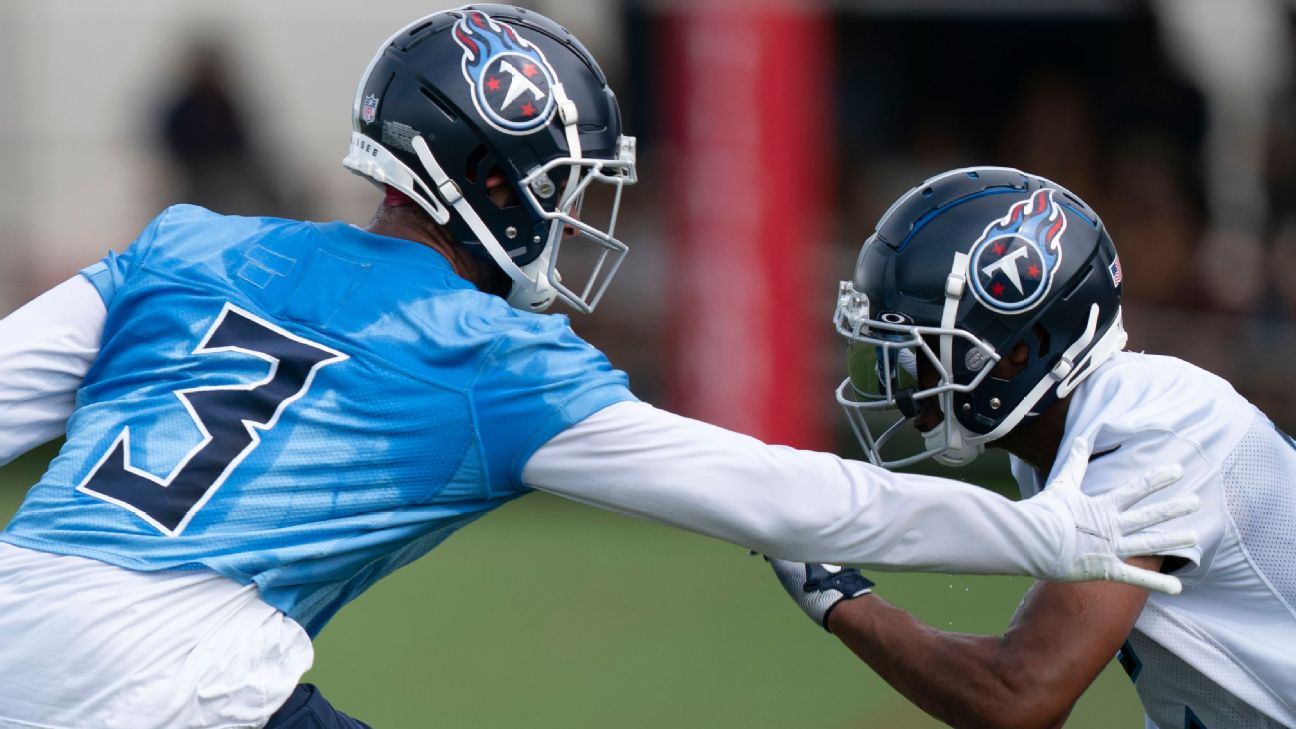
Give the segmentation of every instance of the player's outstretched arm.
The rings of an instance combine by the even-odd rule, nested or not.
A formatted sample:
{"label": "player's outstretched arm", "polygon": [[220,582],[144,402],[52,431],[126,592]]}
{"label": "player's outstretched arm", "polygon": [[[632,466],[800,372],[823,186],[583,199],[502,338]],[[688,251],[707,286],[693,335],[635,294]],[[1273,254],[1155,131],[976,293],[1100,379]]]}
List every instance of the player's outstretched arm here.
{"label": "player's outstretched arm", "polygon": [[74,406],[75,395],[98,352],[107,310],[95,287],[79,274],[43,294],[0,321],[0,465],[63,433]]}
{"label": "player's outstretched arm", "polygon": [[[1140,613],[1148,593],[1140,588],[1103,582],[1076,584],[1038,583],[1028,592],[1008,631],[1000,636],[980,636],[940,631],[922,624],[914,617],[871,593],[872,584],[853,569],[829,569],[822,565],[770,560],[782,585],[810,618],[833,633],[878,674],[920,708],[950,726],[1004,729],[1051,729],[1062,725],[1075,703],[1117,651]],[[1161,559],[1144,557],[1135,561],[1143,568],[1157,570]]]}
{"label": "player's outstretched arm", "polygon": [[[1016,503],[983,489],[950,480],[891,472],[826,454],[768,445],[751,438],[635,402],[610,406],[556,436],[537,451],[525,465],[523,479],[536,488],[602,508],[646,518],[733,542],[765,554],[800,561],[862,564],[874,569],[989,574],[1025,574],[1055,580],[1111,579],[1141,581],[1156,589],[1175,589],[1174,580],[1116,567],[1111,562],[1125,555],[1193,542],[1191,533],[1145,539],[1139,531],[1195,508],[1192,502],[1172,502],[1153,513],[1130,509],[1132,500],[1165,486],[1175,474],[1173,468],[1124,491],[1095,499],[1066,486],[1048,498]],[[1067,477],[1076,483],[1082,474],[1087,451]]]}

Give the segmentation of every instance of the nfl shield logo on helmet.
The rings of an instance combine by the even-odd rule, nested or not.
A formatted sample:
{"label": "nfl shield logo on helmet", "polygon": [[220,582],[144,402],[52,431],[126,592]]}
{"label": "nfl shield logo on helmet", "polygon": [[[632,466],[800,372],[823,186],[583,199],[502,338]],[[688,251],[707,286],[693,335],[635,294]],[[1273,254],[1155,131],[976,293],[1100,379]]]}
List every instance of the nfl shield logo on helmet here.
{"label": "nfl shield logo on helmet", "polygon": [[454,38],[464,50],[462,69],[470,87],[473,100],[478,111],[492,127],[511,134],[529,134],[543,127],[551,120],[557,106],[551,90],[558,81],[552,68],[538,48],[524,38],[511,26],[498,21],[479,11],[470,11],[458,20],[454,29]]}
{"label": "nfl shield logo on helmet", "polygon": [[1031,310],[1043,300],[1049,289],[1062,257],[1061,239],[1067,224],[1064,209],[1054,199],[1055,189],[1046,188],[1036,191],[1032,196],[1013,205],[1005,216],[991,223],[970,249],[968,278],[975,298],[988,308],[1005,314],[1015,314]]}
{"label": "nfl shield logo on helmet", "polygon": [[361,118],[366,123],[372,123],[376,118],[378,104],[379,100],[376,95],[370,94],[364,98],[361,111]]}

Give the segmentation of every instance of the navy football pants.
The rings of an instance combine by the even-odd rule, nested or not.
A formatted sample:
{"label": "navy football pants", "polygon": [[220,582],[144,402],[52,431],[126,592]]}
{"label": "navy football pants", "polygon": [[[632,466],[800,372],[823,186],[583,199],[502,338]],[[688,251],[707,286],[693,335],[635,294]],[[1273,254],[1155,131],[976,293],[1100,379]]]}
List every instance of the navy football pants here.
{"label": "navy football pants", "polygon": [[264,729],[372,729],[368,725],[349,717],[333,708],[313,684],[300,684],[295,689],[283,706],[271,717]]}

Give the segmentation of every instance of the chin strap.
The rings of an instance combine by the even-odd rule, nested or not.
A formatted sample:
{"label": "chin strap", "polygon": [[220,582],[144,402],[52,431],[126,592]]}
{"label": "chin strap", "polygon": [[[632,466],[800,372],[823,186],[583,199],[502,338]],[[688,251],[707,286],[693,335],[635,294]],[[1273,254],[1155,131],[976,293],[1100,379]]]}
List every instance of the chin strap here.
{"label": "chin strap", "polygon": [[[540,255],[528,264],[519,269],[537,293],[543,294],[544,306],[519,305],[515,298],[524,298],[526,293],[515,287],[509,298],[510,303],[518,308],[543,309],[548,307],[557,296],[563,296],[564,301],[583,313],[588,313],[593,309],[579,299],[564,295],[560,290],[555,290],[554,283],[562,281],[556,263],[563,235],[563,226],[551,222],[548,240]],[[569,99],[562,84],[558,82],[551,90],[557,105],[557,115],[563,126],[569,154],[574,159],[581,159],[581,147],[578,132],[579,113],[576,104]],[[577,194],[580,173],[578,166],[572,165],[563,196],[556,209],[561,209],[570,202],[571,196]]]}
{"label": "chin strap", "polygon": [[415,136],[411,141],[411,145],[421,163],[427,170],[436,190],[437,197],[444,202],[461,217],[496,264],[514,281],[525,280],[534,284],[508,255],[485,223],[463,196],[459,187],[446,173],[431,151],[425,139],[421,136]]}
{"label": "chin strap", "polygon": [[[1123,328],[1120,308],[1111,326],[1095,343],[1095,336],[1101,308],[1095,303],[1091,306],[1084,333],[1064,351],[1059,360],[1045,377],[1041,379],[1011,413],[991,432],[976,438],[977,443],[985,443],[1001,437],[1016,427],[1032,408],[1050,389],[1056,385],[1058,398],[1066,397],[1100,364],[1125,347],[1127,335]],[[1093,347],[1081,358],[1081,354],[1092,343]]]}
{"label": "chin strap", "polygon": [[[953,415],[953,395],[948,396],[949,412],[945,412],[946,426],[923,435],[928,448],[944,446],[942,451],[932,456],[946,465],[963,465],[974,459],[983,449],[985,444],[1005,435],[1020,423],[1053,386],[1059,398],[1066,397],[1099,365],[1124,348],[1128,337],[1123,327],[1122,312],[1118,309],[1115,319],[1105,332],[1095,341],[1101,309],[1092,303],[1084,332],[1063,353],[1048,375],[1041,379],[995,429],[984,435],[969,433]],[[946,296],[941,325],[946,330],[954,328],[958,305],[964,289],[967,254],[957,253],[946,283]],[[940,335],[940,361],[947,374],[952,372],[952,335]]]}
{"label": "chin strap", "polygon": [[[1118,308],[1114,321],[1083,358],[1072,366],[1069,372],[1062,374],[1057,390],[1058,398],[1066,397],[1097,367],[1116,353],[1124,349],[1129,338],[1123,326],[1123,310]],[[1092,328],[1096,321],[1098,308],[1096,303],[1091,310],[1090,327],[1086,329],[1086,342],[1092,338]],[[1067,355],[1073,350],[1082,351],[1074,345],[1063,356],[1063,361],[1069,361]],[[1056,373],[1061,363],[1053,369]]]}
{"label": "chin strap", "polygon": [[[946,330],[952,330],[956,323],[958,307],[966,288],[966,280],[967,262],[969,257],[966,253],[958,252],[954,256],[950,274],[948,275],[945,287],[945,302],[942,313],[941,327]],[[947,378],[952,378],[952,362],[953,334],[941,334],[940,339],[940,359]]]}
{"label": "chin strap", "polygon": [[[548,308],[559,295],[551,283],[559,277],[556,268],[557,248],[561,241],[562,229],[561,225],[551,224],[548,242],[538,257],[521,268],[516,264],[485,223],[463,196],[461,191],[440,165],[423,137],[419,136],[412,139],[412,147],[433,181],[438,196],[461,217],[494,262],[514,283],[508,298],[509,303],[516,308],[533,311],[542,311]],[[581,154],[578,127],[579,116],[577,106],[566,94],[562,84],[555,84],[552,88],[570,157],[580,160]],[[570,171],[564,197],[559,206],[571,204],[571,196],[576,195],[579,181],[579,168],[573,165]],[[588,307],[569,301],[580,310],[589,311]]]}
{"label": "chin strap", "polygon": [[[581,148],[578,131],[579,114],[577,106],[566,94],[563,84],[558,83],[553,86],[551,91],[557,104],[558,119],[564,124],[564,133],[568,148],[568,156],[574,159],[581,159]],[[579,181],[579,169],[573,165],[570,171],[564,197],[560,202],[559,208],[570,203],[572,196],[576,195]]]}
{"label": "chin strap", "polygon": [[[932,457],[948,466],[961,466],[974,460],[983,450],[979,442],[973,440],[954,414],[953,392],[941,394],[940,398],[946,406],[944,414],[944,427],[924,433],[925,444],[929,447],[945,447]],[[955,329],[959,305],[965,292],[969,255],[958,251],[954,256],[945,287],[945,301],[942,313],[941,328],[948,331]],[[953,381],[953,334],[940,334],[939,339],[940,360],[946,381]]]}
{"label": "chin strap", "polygon": [[[560,280],[556,267],[557,251],[562,239],[563,225],[551,224],[547,243],[539,256],[524,266],[517,265],[484,221],[463,196],[462,191],[445,171],[421,135],[410,140],[411,147],[433,183],[431,188],[411,169],[383,147],[358,131],[353,131],[350,151],[343,163],[347,168],[380,184],[387,185],[408,196],[428,213],[435,222],[444,225],[451,219],[451,211],[458,214],[493,261],[514,282],[507,300],[514,307],[531,311],[544,311],[562,294],[552,283]],[[570,158],[581,160],[581,148],[578,129],[579,115],[577,106],[567,95],[562,84],[555,84],[552,89]],[[565,209],[579,193],[580,167],[572,164],[558,209]],[[579,310],[587,312],[593,308],[578,299],[563,294],[563,299]]]}

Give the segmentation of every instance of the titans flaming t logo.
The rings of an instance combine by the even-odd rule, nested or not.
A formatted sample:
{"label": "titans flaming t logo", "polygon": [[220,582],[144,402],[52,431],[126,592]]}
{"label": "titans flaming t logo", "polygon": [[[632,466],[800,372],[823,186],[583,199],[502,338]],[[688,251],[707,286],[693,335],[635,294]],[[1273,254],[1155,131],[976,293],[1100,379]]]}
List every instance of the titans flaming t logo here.
{"label": "titans flaming t logo", "polygon": [[1015,203],[1004,217],[991,223],[970,250],[969,277],[975,298],[987,307],[999,312],[1013,314],[1029,311],[1039,304],[1050,288],[1053,276],[1062,259],[1061,237],[1066,228],[1066,217],[1061,205],[1054,200],[1055,189],[1045,188],[1036,192],[1028,199]]}
{"label": "titans flaming t logo", "polygon": [[497,21],[478,11],[471,11],[457,21],[453,33],[455,40],[464,50],[462,70],[469,84],[475,106],[484,119],[498,130],[513,134],[529,134],[550,122],[556,107],[551,88],[557,83],[556,74],[539,49],[521,36],[511,26]]}

